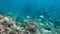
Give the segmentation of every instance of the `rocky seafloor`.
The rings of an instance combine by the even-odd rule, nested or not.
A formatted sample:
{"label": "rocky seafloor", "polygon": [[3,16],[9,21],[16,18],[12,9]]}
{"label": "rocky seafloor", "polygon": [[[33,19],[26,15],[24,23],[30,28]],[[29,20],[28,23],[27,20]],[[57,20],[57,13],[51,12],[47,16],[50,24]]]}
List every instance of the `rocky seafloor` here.
{"label": "rocky seafloor", "polygon": [[[10,17],[10,16],[4,16],[4,15],[0,15],[0,34],[60,34],[60,25],[58,25],[60,22],[59,20],[54,20],[52,18],[49,18],[48,19],[43,17],[43,16],[40,16],[39,18],[36,19],[32,19],[30,16],[28,16],[26,18],[20,19],[19,17],[16,17],[14,16],[14,17]],[[59,22],[59,23],[58,22]],[[58,24],[57,24],[58,23]]]}

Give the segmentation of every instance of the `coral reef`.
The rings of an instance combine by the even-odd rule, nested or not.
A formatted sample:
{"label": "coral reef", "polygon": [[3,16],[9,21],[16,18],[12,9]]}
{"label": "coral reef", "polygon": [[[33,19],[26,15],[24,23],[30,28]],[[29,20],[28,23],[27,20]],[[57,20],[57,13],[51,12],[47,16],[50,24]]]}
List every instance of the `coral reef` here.
{"label": "coral reef", "polygon": [[[21,23],[21,24],[19,24],[19,26],[16,25],[15,21],[11,18],[6,16],[2,16],[2,15],[0,15],[0,34],[40,34],[39,29],[38,28],[37,25],[35,25],[33,22],[27,23],[27,21],[23,21],[23,24]],[[28,21],[29,22],[29,21]],[[20,27],[19,27],[20,26]]]}
{"label": "coral reef", "polygon": [[0,34],[60,34],[60,26],[58,26],[52,22],[56,22],[52,20],[54,19],[48,18],[48,19],[43,16],[40,17],[36,19],[34,19],[29,16],[28,16],[25,18],[21,19],[15,16],[15,17],[6,16],[0,15]]}

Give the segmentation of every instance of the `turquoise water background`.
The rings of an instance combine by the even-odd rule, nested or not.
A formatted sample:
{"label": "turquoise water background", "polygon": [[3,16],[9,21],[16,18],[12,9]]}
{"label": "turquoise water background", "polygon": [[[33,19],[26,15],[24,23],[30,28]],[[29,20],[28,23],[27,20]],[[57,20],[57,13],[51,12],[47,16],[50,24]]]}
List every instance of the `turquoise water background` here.
{"label": "turquoise water background", "polygon": [[10,15],[23,16],[31,16],[36,17],[40,15],[43,15],[49,17],[55,16],[53,17],[60,16],[60,0],[0,0],[0,14],[5,14],[3,15],[7,14]]}
{"label": "turquoise water background", "polygon": [[[38,28],[40,28],[39,30],[42,30],[40,31],[42,34],[45,34],[45,33],[50,32],[51,34],[60,34],[60,0],[0,0],[0,14],[1,14],[5,16],[7,15],[10,18],[10,16],[13,16],[11,21],[14,20],[16,22],[16,25],[18,25],[18,26],[22,24],[23,27],[26,27],[27,26],[28,28],[27,29],[28,30],[28,28],[31,30],[32,28],[29,26],[30,25],[29,23],[30,23],[30,21],[33,23],[34,23],[33,26],[34,26],[35,23],[38,26]],[[32,17],[31,20],[30,20],[30,17],[29,16],[31,16]],[[34,27],[34,31],[35,31],[36,27]],[[34,18],[38,17],[37,19]],[[20,19],[20,17],[23,17]],[[23,28],[23,30],[26,30]],[[26,17],[27,15],[28,17]],[[11,22],[8,20],[9,22]],[[47,32],[45,32],[46,30]],[[0,16],[2,16],[0,15]],[[25,24],[27,24],[25,25]],[[39,17],[40,16],[40,17]],[[1,17],[0,17],[1,18]],[[29,23],[28,23],[29,22]],[[29,27],[28,26],[29,26]],[[30,28],[29,28],[30,27]],[[41,27],[41,28],[40,27]],[[31,29],[30,28],[31,28]],[[14,30],[15,31],[15,30]],[[33,31],[32,31],[33,32]],[[51,31],[51,32],[50,32]]]}

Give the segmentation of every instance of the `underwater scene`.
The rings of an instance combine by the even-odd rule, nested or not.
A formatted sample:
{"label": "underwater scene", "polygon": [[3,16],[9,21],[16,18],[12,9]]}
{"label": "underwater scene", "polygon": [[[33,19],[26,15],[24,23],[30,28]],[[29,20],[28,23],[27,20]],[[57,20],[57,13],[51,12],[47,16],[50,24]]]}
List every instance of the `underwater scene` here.
{"label": "underwater scene", "polygon": [[60,34],[60,0],[0,0],[0,34]]}

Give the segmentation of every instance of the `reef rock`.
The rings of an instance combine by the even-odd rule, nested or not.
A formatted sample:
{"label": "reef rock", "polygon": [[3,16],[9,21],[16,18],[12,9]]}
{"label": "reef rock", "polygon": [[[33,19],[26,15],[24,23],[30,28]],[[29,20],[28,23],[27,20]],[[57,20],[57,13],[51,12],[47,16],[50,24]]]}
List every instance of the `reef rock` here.
{"label": "reef rock", "polygon": [[4,16],[0,15],[0,34],[41,34],[38,27],[36,27],[38,26],[33,23],[29,23],[27,24],[28,23],[20,25],[23,27],[18,27],[15,22],[14,20],[13,20],[9,17]]}

